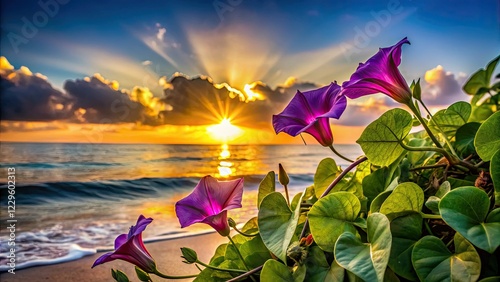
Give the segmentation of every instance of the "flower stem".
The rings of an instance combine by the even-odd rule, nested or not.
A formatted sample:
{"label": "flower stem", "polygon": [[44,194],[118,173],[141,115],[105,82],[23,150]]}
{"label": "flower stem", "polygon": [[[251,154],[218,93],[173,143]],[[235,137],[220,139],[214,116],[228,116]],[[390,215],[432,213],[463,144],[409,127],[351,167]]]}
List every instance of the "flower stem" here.
{"label": "flower stem", "polygon": [[[436,127],[440,132],[443,136],[446,143],[453,155],[458,156],[453,147],[448,139],[447,135],[444,132],[438,124],[435,124]],[[431,118],[431,120],[433,116],[422,100],[419,100],[420,104],[423,106],[427,113]]]}
{"label": "flower stem", "polygon": [[349,162],[353,163],[354,161],[344,156],[337,151],[336,150],[333,146],[334,145],[329,145],[329,147],[332,151],[335,154],[341,158]]}
{"label": "flower stem", "polygon": [[422,213],[421,214],[422,218],[427,219],[442,219],[441,215],[428,214]]}
{"label": "flower stem", "polygon": [[254,237],[260,234],[258,233],[260,232],[257,232],[253,234],[249,234],[245,233],[237,228],[236,226],[231,227],[238,233],[246,237]]}
{"label": "flower stem", "polygon": [[194,278],[198,276],[197,274],[195,275],[176,276],[172,276],[161,273],[159,270],[155,270],[154,274],[160,277],[168,279],[181,279]]}
{"label": "flower stem", "polygon": [[[321,198],[329,194],[329,193],[343,178],[349,172],[358,165],[363,162],[367,160],[367,156],[363,156],[355,161],[351,164],[343,171],[342,171],[340,175],[336,177],[334,181],[331,183],[320,197]],[[303,229],[299,238],[301,238],[305,237],[308,227],[309,229],[309,223],[307,218],[304,224]]]}
{"label": "flower stem", "polygon": [[226,269],[213,266],[202,262],[198,260],[195,262],[207,268],[213,269],[214,270],[230,272],[246,273],[246,271],[245,270],[235,269]]}
{"label": "flower stem", "polygon": [[[243,264],[247,271],[251,270],[250,269],[247,265],[243,257],[240,252],[235,243],[232,239],[230,235],[227,236],[231,243],[234,247],[235,248],[238,255]],[[251,276],[250,275],[251,280],[256,282],[254,278]]]}
{"label": "flower stem", "polygon": [[413,103],[409,103],[406,105],[408,105],[410,109],[414,114],[415,116],[420,122],[428,134],[431,139],[437,147],[442,149],[443,147],[434,135],[428,126],[426,122],[421,116]]}

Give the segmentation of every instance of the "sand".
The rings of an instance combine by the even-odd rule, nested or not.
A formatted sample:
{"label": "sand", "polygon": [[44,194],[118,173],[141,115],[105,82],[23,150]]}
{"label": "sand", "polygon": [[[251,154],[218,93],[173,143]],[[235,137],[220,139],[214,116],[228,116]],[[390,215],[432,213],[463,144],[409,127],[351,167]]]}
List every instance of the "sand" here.
{"label": "sand", "polygon": [[[119,269],[126,273],[131,281],[139,281],[135,274],[134,265],[118,260],[97,266],[92,269],[90,268],[95,260],[104,253],[97,253],[97,254],[85,257],[81,259],[64,263],[53,265],[33,267],[15,271],[17,274],[3,273],[0,276],[0,281],[7,282],[21,281],[26,282],[49,281],[59,282],[76,281],[114,281],[111,275],[111,268]],[[195,274],[199,272],[194,265],[188,265],[182,262],[180,247],[188,247],[195,250],[198,254],[199,259],[207,264],[219,245],[227,242],[227,238],[221,237],[217,232],[208,234],[198,235],[157,242],[147,243],[146,247],[151,254],[155,259],[159,270],[168,275],[184,275]],[[154,281],[167,281],[153,275],[152,276]],[[168,281],[192,281],[192,279],[172,280]]]}

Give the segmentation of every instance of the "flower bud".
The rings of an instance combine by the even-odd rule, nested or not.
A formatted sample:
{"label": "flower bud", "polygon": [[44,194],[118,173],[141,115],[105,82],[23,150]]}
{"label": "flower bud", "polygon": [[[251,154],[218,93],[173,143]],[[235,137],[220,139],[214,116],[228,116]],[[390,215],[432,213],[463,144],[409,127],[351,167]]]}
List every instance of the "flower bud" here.
{"label": "flower bud", "polygon": [[130,282],[126,274],[119,270],[117,270],[111,269],[112,275],[112,277],[116,280],[114,281],[121,282]]}
{"label": "flower bud", "polygon": [[233,228],[237,227],[236,226],[236,222],[231,218],[229,218],[228,221],[228,225]]}
{"label": "flower bud", "polygon": [[285,186],[289,184],[289,178],[286,172],[281,163],[279,163],[279,174],[278,178],[280,183]]}
{"label": "flower bud", "polygon": [[185,259],[184,263],[191,264],[197,262],[198,258],[197,257],[197,253],[193,250],[189,248],[182,247],[181,250],[183,256],[180,256]]}
{"label": "flower bud", "polygon": [[138,267],[136,265],[135,268],[136,274],[139,280],[144,282],[148,282],[152,281],[151,278],[148,273],[147,273]]}

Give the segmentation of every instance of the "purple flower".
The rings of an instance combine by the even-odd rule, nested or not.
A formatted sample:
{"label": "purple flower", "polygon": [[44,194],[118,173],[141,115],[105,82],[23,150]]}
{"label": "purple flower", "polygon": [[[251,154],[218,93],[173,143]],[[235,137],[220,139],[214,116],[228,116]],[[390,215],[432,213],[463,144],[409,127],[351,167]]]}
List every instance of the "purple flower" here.
{"label": "purple flower", "polygon": [[340,86],[335,83],[331,83],[330,85],[314,90],[303,92],[298,91],[283,111],[277,115],[273,115],[273,124],[276,134],[280,132],[284,132],[292,136],[296,136],[304,132],[312,135],[322,146],[330,146],[333,142],[333,138],[329,122],[329,118],[333,118],[338,119],[345,110],[347,103],[345,96],[339,95],[340,91]]}
{"label": "purple flower", "polygon": [[211,176],[205,176],[199,182],[191,194],[177,202],[175,206],[177,216],[182,228],[189,226],[195,223],[205,223],[214,228],[217,232],[223,236],[228,236],[230,231],[227,219],[227,210],[243,207],[241,205],[243,190],[243,178],[230,181],[219,181]]}
{"label": "purple flower", "polygon": [[148,225],[152,222],[153,218],[146,218],[142,215],[140,215],[135,226],[131,226],[128,234],[120,234],[115,240],[115,251],[103,255],[96,260],[92,266],[92,268],[98,265],[118,259],[124,260],[137,266],[146,272],[153,273],[156,271],[156,264],[152,257],[145,247],[142,238],[142,233]]}
{"label": "purple flower", "polygon": [[398,68],[401,62],[401,51],[402,45],[406,43],[410,44],[406,37],[395,45],[387,48],[380,48],[379,52],[369,59],[364,64],[360,63],[355,73],[351,76],[350,80],[343,83],[343,87],[342,94],[352,99],[367,95],[381,92],[389,96],[400,103],[407,104],[411,103],[411,91]]}

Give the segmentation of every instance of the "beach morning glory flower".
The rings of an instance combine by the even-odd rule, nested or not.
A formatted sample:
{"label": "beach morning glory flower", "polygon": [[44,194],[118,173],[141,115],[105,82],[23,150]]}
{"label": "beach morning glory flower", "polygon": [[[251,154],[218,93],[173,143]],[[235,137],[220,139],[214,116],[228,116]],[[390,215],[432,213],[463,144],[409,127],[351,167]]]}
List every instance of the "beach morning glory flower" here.
{"label": "beach morning glory flower", "polygon": [[229,181],[219,181],[211,176],[204,176],[193,190],[191,194],[177,202],[175,206],[177,216],[182,228],[189,226],[195,223],[205,223],[214,228],[217,232],[223,236],[228,236],[230,231],[227,218],[227,211],[231,209],[243,207],[241,205],[243,190],[243,178]]}
{"label": "beach morning glory flower", "polygon": [[156,264],[152,257],[145,247],[142,238],[142,233],[148,225],[152,222],[153,218],[146,218],[142,215],[140,215],[135,226],[131,226],[128,234],[120,234],[115,240],[115,251],[103,255],[96,260],[92,266],[92,268],[98,265],[118,259],[124,260],[137,266],[147,273],[156,273]]}
{"label": "beach morning glory flower", "polygon": [[323,146],[329,146],[333,144],[333,138],[329,122],[329,118],[333,118],[338,119],[345,110],[347,103],[345,96],[340,95],[340,86],[335,83],[331,83],[330,85],[314,90],[303,92],[298,91],[290,102],[281,113],[277,115],[273,115],[273,126],[276,133],[284,132],[292,136],[296,136],[302,133],[307,133],[311,135]]}
{"label": "beach morning glory flower", "polygon": [[366,61],[366,63],[360,63],[355,73],[351,76],[350,80],[343,83],[342,88],[342,94],[352,99],[367,95],[381,92],[389,96],[400,103],[408,105],[411,101],[411,91],[398,68],[401,62],[401,49],[403,44],[410,44],[406,37],[393,46],[385,48],[380,48],[378,53]]}

